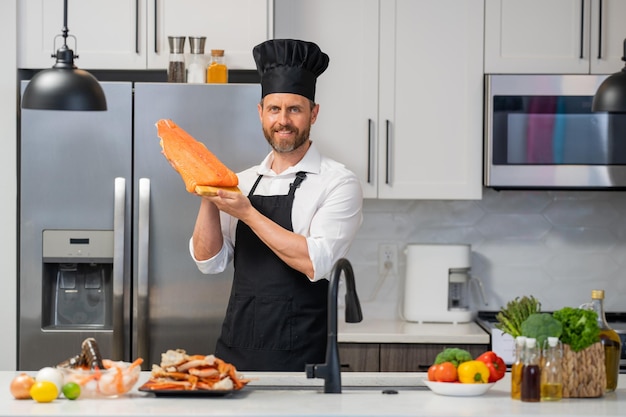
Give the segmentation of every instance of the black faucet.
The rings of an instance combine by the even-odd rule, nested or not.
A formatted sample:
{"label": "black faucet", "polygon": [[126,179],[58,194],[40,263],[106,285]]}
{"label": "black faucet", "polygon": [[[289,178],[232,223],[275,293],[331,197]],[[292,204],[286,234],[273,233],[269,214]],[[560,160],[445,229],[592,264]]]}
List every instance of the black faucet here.
{"label": "black faucet", "polygon": [[306,364],[306,374],[307,378],[322,378],[325,380],[324,389],[324,393],[341,393],[341,377],[339,355],[337,339],[337,313],[338,285],[341,272],[344,272],[344,277],[346,282],[345,309],[345,320],[349,323],[357,323],[362,321],[362,313],[360,303],[356,291],[353,269],[349,261],[345,258],[341,258],[336,262],[330,275],[330,279],[328,297],[328,331],[326,353],[326,362],[323,364]]}

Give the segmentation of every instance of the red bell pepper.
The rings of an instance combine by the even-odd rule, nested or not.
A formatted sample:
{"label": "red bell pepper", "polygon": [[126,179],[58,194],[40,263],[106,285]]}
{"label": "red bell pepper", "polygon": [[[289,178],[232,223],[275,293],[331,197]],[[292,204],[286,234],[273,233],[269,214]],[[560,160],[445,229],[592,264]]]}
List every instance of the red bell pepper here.
{"label": "red bell pepper", "polygon": [[506,365],[501,357],[497,356],[493,351],[487,351],[475,359],[485,363],[489,370],[489,378],[488,382],[495,382],[501,379],[505,376],[506,370]]}

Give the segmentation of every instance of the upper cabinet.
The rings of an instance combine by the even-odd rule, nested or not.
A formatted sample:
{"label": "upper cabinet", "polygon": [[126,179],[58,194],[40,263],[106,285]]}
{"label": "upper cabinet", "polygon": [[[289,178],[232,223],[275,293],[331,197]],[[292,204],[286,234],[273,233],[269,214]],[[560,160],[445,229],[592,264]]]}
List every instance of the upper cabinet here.
{"label": "upper cabinet", "polygon": [[343,163],[361,178],[365,198],[406,199],[481,199],[482,181],[483,0],[316,0],[275,0],[275,38],[291,37],[314,41],[330,56],[329,69],[318,79],[316,100],[320,105],[320,114],[310,134],[323,153]]}
{"label": "upper cabinet", "polygon": [[[253,46],[271,37],[272,30],[273,0],[94,0],[90,1],[68,0],[68,33],[76,38],[68,38],[68,45],[79,57],[76,62],[77,67],[85,69],[167,69],[169,57],[168,36],[207,36],[206,53],[211,49],[225,49],[228,66],[233,69],[255,69],[252,53]],[[50,68],[56,62],[50,57],[62,43],[61,33],[63,26],[63,0],[18,0],[18,68]],[[189,51],[188,41],[185,48]]]}
{"label": "upper cabinet", "polygon": [[485,73],[554,73],[605,74],[616,72],[622,68],[623,42],[626,37],[626,26],[623,21],[626,14],[626,0],[485,0]]}

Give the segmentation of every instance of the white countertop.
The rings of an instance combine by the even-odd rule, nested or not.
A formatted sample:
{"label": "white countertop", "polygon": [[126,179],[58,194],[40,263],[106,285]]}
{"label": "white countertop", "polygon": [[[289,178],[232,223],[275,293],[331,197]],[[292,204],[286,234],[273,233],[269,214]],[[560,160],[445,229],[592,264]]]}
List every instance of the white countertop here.
{"label": "white countertop", "polygon": [[[383,386],[369,390],[346,388],[347,383],[359,385],[359,381],[371,381],[372,375],[364,373],[342,374],[344,388],[342,394],[323,394],[320,388],[273,390],[255,389],[255,382],[251,383],[241,391],[225,397],[159,397],[134,390],[127,395],[119,398],[102,400],[82,399],[71,401],[61,398],[49,403],[37,403],[31,400],[15,400],[9,393],[9,382],[17,372],[0,372],[0,412],[1,416],[43,415],[48,416],[192,416],[332,416],[382,416],[391,417],[414,416],[495,416],[499,417],[516,416],[536,416],[541,417],[570,416],[626,416],[626,375],[620,375],[619,387],[617,391],[600,398],[586,399],[565,399],[558,402],[526,403],[510,399],[510,385],[509,374],[484,395],[476,397],[449,397],[437,395],[426,389],[399,388],[397,394],[382,394]],[[304,378],[304,374],[275,373],[246,373],[248,377],[258,378],[256,384],[261,385],[261,381],[276,381]],[[382,381],[418,384],[425,375],[421,373],[387,374],[379,374]],[[138,385],[149,377],[149,373],[144,371]],[[321,384],[322,380],[307,380]]]}
{"label": "white countertop", "polygon": [[466,344],[490,344],[490,335],[475,322],[454,324],[450,323],[417,323],[398,320],[389,320],[375,319],[373,320],[365,320],[359,323],[347,323],[340,321],[338,325],[338,341],[346,343],[394,343],[447,344],[451,343]]}

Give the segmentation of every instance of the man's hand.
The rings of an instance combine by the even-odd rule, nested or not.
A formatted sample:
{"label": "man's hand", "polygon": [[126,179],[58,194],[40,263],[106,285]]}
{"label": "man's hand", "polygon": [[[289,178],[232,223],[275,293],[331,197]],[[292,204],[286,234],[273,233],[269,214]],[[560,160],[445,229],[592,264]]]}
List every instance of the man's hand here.
{"label": "man's hand", "polygon": [[223,190],[218,190],[217,195],[215,196],[202,196],[211,202],[220,210],[242,221],[246,222],[247,217],[254,211],[255,211],[247,197],[240,193]]}

